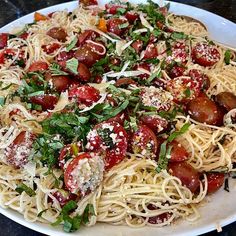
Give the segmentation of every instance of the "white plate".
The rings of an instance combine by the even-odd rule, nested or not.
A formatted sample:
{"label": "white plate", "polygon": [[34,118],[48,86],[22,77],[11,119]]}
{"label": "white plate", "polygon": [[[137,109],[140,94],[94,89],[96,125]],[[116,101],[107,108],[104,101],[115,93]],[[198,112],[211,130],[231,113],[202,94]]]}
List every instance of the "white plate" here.
{"label": "white plate", "polygon": [[[222,227],[235,221],[236,221],[236,206],[235,202],[236,190],[236,183],[232,180],[230,183],[230,193],[223,190],[218,192],[212,196],[209,202],[200,207],[199,212],[200,210],[201,217],[198,221],[191,223],[184,221],[179,221],[172,225],[163,228],[147,227],[136,229],[130,228],[126,226],[113,226],[106,224],[98,224],[93,227],[88,228],[83,226],[80,231],[69,235],[98,236],[129,236],[146,235],[153,236],[160,235],[164,236],[169,235],[180,236],[197,235],[208,232],[215,229],[220,226]],[[190,16],[203,22],[207,27],[212,38],[220,42],[236,47],[236,24],[233,23],[221,17],[209,12],[183,4],[171,2],[170,12],[171,11],[178,14]],[[13,210],[0,208],[0,213],[13,220],[29,228],[47,235],[58,236],[68,236],[68,234],[63,232],[61,227],[52,227],[48,225],[37,223],[31,223],[24,220],[23,216]],[[33,21],[33,13],[32,13],[13,22],[0,29],[0,32],[7,32],[13,28]],[[77,5],[77,1],[61,4],[46,8],[40,11],[40,12],[45,14],[53,11],[66,9],[71,10],[75,9]],[[141,0],[131,0],[131,2],[141,2]],[[107,0],[101,0],[100,3],[104,4]]]}

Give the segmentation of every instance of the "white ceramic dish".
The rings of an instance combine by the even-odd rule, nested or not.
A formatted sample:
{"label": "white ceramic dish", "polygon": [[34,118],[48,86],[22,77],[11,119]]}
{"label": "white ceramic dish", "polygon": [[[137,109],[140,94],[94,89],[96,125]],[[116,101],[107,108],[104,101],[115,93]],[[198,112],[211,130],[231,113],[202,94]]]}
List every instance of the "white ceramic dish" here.
{"label": "white ceramic dish", "polygon": [[[236,183],[231,180],[230,183],[230,193],[223,190],[219,191],[208,199],[209,201],[202,205],[199,210],[202,217],[198,221],[191,223],[192,222],[181,221],[177,222],[173,225],[163,228],[147,227],[135,229],[124,226],[113,226],[106,224],[97,224],[96,226],[88,228],[82,226],[81,230],[70,235],[95,236],[132,236],[145,235],[152,236],[160,235],[164,236],[169,235],[180,236],[197,235],[208,232],[217,228],[219,228],[236,221],[236,203],[234,205],[236,193]],[[211,38],[228,45],[236,47],[236,24],[233,23],[221,17],[209,12],[183,4],[175,3],[171,2],[170,11],[178,14],[190,16],[203,22],[207,27],[210,33]],[[58,236],[68,236],[68,234],[63,232],[61,227],[53,227],[44,224],[27,222],[24,220],[23,216],[13,210],[0,208],[0,213],[13,220],[29,228],[47,235]],[[7,32],[16,27],[33,21],[33,13],[16,20],[0,29],[0,32]],[[61,4],[46,8],[40,11],[45,14],[53,11],[66,9],[71,10],[75,9],[77,5],[77,1]],[[104,4],[107,0],[100,0],[100,4]],[[141,0],[131,0],[131,2],[141,2]]]}

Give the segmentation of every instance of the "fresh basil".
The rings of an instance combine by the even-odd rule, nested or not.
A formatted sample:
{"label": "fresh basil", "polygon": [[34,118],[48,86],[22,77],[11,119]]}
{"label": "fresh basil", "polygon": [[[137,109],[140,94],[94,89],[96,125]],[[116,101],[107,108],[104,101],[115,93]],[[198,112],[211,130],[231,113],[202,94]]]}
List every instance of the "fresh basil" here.
{"label": "fresh basil", "polygon": [[73,40],[67,45],[66,50],[68,52],[73,49],[76,45],[78,41],[78,38],[75,36]]}
{"label": "fresh basil", "polygon": [[79,63],[77,59],[75,58],[71,58],[71,59],[66,61],[66,69],[70,70],[70,71],[76,75],[78,74],[78,69]]}
{"label": "fresh basil", "polygon": [[36,195],[35,191],[23,183],[22,183],[20,184],[19,184],[15,190],[17,192],[21,194],[23,192],[24,192],[31,197]]}

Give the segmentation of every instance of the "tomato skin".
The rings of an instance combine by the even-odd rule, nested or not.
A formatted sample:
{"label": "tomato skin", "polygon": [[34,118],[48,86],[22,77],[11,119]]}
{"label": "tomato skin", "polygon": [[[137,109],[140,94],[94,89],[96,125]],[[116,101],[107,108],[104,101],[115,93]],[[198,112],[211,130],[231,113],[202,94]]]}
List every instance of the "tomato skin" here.
{"label": "tomato skin", "polygon": [[142,41],[138,39],[139,40],[134,41],[131,45],[135,50],[138,55],[142,50],[143,46],[143,41]]}
{"label": "tomato skin", "polygon": [[168,121],[166,119],[159,117],[161,116],[155,115],[152,116],[148,115],[143,115],[142,117],[141,115],[140,121],[147,126],[153,131],[157,134],[158,133],[165,131],[168,127]]}
{"label": "tomato skin", "polygon": [[[141,63],[135,66],[134,68],[135,70],[142,69],[146,70],[150,72],[151,68],[151,66],[147,63],[143,62],[145,63]],[[147,79],[149,76],[150,75],[145,73],[138,76],[138,77],[142,79]]]}
{"label": "tomato skin", "polygon": [[168,165],[168,169],[171,174],[172,175],[180,179],[182,183],[182,185],[187,187],[193,193],[197,191],[200,185],[199,174],[191,165],[186,162],[170,162]]}
{"label": "tomato skin", "polygon": [[69,97],[72,98],[76,98],[78,102],[84,104],[88,106],[91,106],[93,103],[98,101],[100,97],[100,94],[98,90],[93,87],[92,87],[88,85],[85,85],[81,86],[76,86],[69,89]]}
{"label": "tomato skin", "polygon": [[125,16],[130,23],[132,23],[139,18],[139,16],[136,12],[128,11],[125,15]]}
{"label": "tomato skin", "polygon": [[205,43],[198,43],[192,50],[192,58],[194,62],[200,65],[205,67],[209,67],[212,66],[218,62],[220,58],[220,54],[218,50],[213,46],[212,45],[208,45]]}
{"label": "tomato skin", "polygon": [[126,28],[126,27],[121,29],[119,26],[125,23],[127,23],[127,20],[118,18],[111,18],[113,19],[109,19],[107,22],[107,31],[116,35],[120,36],[125,32]]}
{"label": "tomato skin", "polygon": [[172,56],[175,60],[180,62],[182,63],[186,63],[188,55],[187,52],[188,48],[185,43],[181,42],[176,42],[172,49]]}
{"label": "tomato skin", "polygon": [[98,4],[97,0],[79,0],[79,4],[83,4],[85,6],[98,5]]}
{"label": "tomato skin", "polygon": [[173,141],[172,142],[168,144],[168,146],[172,146],[171,151],[170,156],[171,154],[170,162],[180,162],[188,160],[189,156],[189,154],[186,150],[180,143],[175,140]]}
{"label": "tomato skin", "polygon": [[200,70],[195,69],[191,69],[189,72],[189,76],[194,80],[198,81],[200,84],[202,90],[208,90],[210,86],[210,80],[208,76],[200,71]]}
{"label": "tomato skin", "polygon": [[58,98],[54,95],[51,95],[48,94],[44,95],[34,96],[30,97],[30,102],[34,104],[40,105],[42,106],[42,110],[44,111],[53,109],[57,103],[58,102]]}
{"label": "tomato skin", "polygon": [[215,100],[219,105],[219,106],[223,107],[226,111],[229,111],[235,108],[236,108],[236,97],[233,93],[229,92],[222,92],[220,93],[215,96]]}
{"label": "tomato skin", "polygon": [[65,42],[66,40],[67,34],[65,30],[63,28],[59,27],[55,27],[51,28],[51,29],[47,31],[47,35],[61,42]]}
{"label": "tomato skin", "polygon": [[171,69],[168,73],[168,74],[170,77],[170,78],[174,79],[174,78],[182,76],[184,74],[185,68],[180,66],[176,66],[178,65],[175,66],[172,68]]}
{"label": "tomato skin", "polygon": [[89,70],[85,64],[81,63],[79,63],[77,71],[78,71],[78,75],[76,75],[76,79],[77,77],[80,81],[87,82],[90,80],[91,76],[91,74]]}
{"label": "tomato skin", "polygon": [[137,130],[134,133],[131,138],[131,145],[133,153],[141,154],[145,155],[149,155],[154,158],[157,152],[158,147],[157,138],[155,134],[148,126],[144,125],[139,125]]}
{"label": "tomato skin", "polygon": [[75,194],[73,194],[62,189],[60,189],[58,190],[52,194],[54,198],[55,197],[56,198],[60,205],[62,207],[70,201],[73,200],[75,201],[77,199],[77,195]]}
{"label": "tomato skin", "polygon": [[19,38],[21,38],[25,40],[28,38],[29,34],[30,33],[24,32],[26,33],[21,33],[23,34],[19,35]]}
{"label": "tomato skin", "polygon": [[158,56],[158,52],[157,49],[154,44],[150,43],[152,44],[148,44],[144,52],[144,56],[143,59],[152,59],[157,57]]}
{"label": "tomato skin", "polygon": [[[115,121],[107,121],[102,123],[95,126],[91,134],[90,132],[88,136],[88,140],[87,149],[88,149],[92,151],[103,153],[105,154],[105,169],[108,170],[110,169],[117,164],[121,162],[124,158],[125,157],[128,146],[128,136],[124,128],[120,124]],[[98,129],[109,129],[112,128],[111,133],[115,135],[116,137],[117,142],[112,147],[108,147],[105,142],[99,134],[93,135],[94,130],[96,133]]]}
{"label": "tomato skin", "polygon": [[74,57],[74,51],[68,51],[70,52],[63,51],[61,52],[60,52],[56,58],[57,62],[64,62]]}
{"label": "tomato skin", "polygon": [[92,30],[85,30],[84,32],[79,35],[78,39],[77,46],[82,46],[85,42],[86,44],[86,40],[94,40],[99,36],[98,33]]}
{"label": "tomato skin", "polygon": [[47,70],[49,66],[48,65],[46,62],[42,61],[37,61],[33,62],[30,66],[28,70],[28,72],[32,72],[43,71]]}
{"label": "tomato skin", "polygon": [[1,33],[0,36],[0,49],[2,49],[6,47],[7,45],[8,38],[9,34],[5,33]]}
{"label": "tomato skin", "polygon": [[217,105],[206,96],[200,96],[190,101],[187,105],[187,110],[191,117],[192,118],[197,121],[203,123],[205,123],[211,125],[215,125],[219,126],[222,125],[223,121],[223,115],[224,115],[221,110],[217,107]]}
{"label": "tomato skin", "polygon": [[133,79],[129,78],[120,78],[122,79],[118,79],[115,84],[117,88],[118,87],[122,87],[126,86],[127,88],[127,86],[132,84],[133,85],[137,85],[137,84]]}
{"label": "tomato skin", "polygon": [[70,78],[67,76],[61,75],[55,76],[51,76],[53,75],[49,72],[46,72],[44,76],[46,81],[51,81],[54,89],[59,92],[62,92],[69,88],[69,87],[71,83]]}
{"label": "tomato skin", "polygon": [[113,15],[117,13],[117,9],[120,8],[125,8],[123,6],[110,4],[105,4],[106,11],[110,14],[114,14]]}
{"label": "tomato skin", "polygon": [[60,48],[60,45],[57,43],[53,43],[48,45],[43,45],[42,47],[44,52],[48,54],[52,54],[53,53],[58,49]]}
{"label": "tomato skin", "polygon": [[[11,165],[16,168],[20,168],[27,164],[30,153],[31,147],[32,149],[33,141],[35,140],[36,136],[30,132],[22,131],[15,139],[11,145],[5,149],[5,153],[7,160],[7,162]],[[24,149],[21,149],[21,147],[24,147]]]}
{"label": "tomato skin", "polygon": [[206,176],[207,174],[208,187],[207,192],[208,194],[216,192],[224,183],[225,178],[225,174],[223,173],[207,173]]}

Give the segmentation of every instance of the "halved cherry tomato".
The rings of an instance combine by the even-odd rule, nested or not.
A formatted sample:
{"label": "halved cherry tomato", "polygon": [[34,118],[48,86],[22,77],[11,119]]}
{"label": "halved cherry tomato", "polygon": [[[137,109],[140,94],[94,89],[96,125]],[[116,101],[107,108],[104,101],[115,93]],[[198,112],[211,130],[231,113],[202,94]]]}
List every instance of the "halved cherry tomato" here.
{"label": "halved cherry tomato", "polygon": [[138,84],[132,79],[130,78],[120,78],[122,79],[118,79],[115,84],[117,88],[118,87],[122,87],[126,86],[126,87],[131,84],[136,85]]}
{"label": "halved cherry tomato", "polygon": [[156,133],[159,133],[167,129],[168,125],[168,121],[167,120],[163,118],[158,115],[142,115],[140,119],[141,122],[146,125],[153,131]]}
{"label": "halved cherry tomato", "polygon": [[83,4],[85,6],[98,5],[98,4],[97,0],[79,0],[79,4]]}
{"label": "halved cherry tomato", "polygon": [[138,39],[139,40],[134,41],[131,45],[135,50],[137,54],[138,52],[138,54],[142,51],[143,45],[143,41],[142,41]]}
{"label": "halved cherry tomato", "polygon": [[41,105],[43,111],[49,110],[54,108],[58,101],[58,97],[54,96],[56,95],[51,95],[47,94],[46,95],[42,95],[34,96],[30,97],[30,99],[31,103],[39,105]]}
{"label": "halved cherry tomato", "polygon": [[6,47],[7,45],[8,38],[9,34],[5,33],[1,33],[0,36],[0,49],[2,49]]}
{"label": "halved cherry tomato", "polygon": [[56,50],[60,48],[60,45],[57,43],[53,43],[48,45],[43,45],[42,47],[43,51],[47,53],[48,54],[54,53]]}
{"label": "halved cherry tomato", "polygon": [[156,47],[155,45],[151,43],[152,44],[148,44],[144,52],[143,60],[144,59],[149,59],[156,58],[158,56],[158,52]]}
{"label": "halved cherry tomato", "polygon": [[223,185],[225,177],[224,173],[207,173],[208,188],[207,191],[208,195],[209,193],[213,193],[215,192]]}
{"label": "halved cherry tomato", "polygon": [[61,62],[64,62],[74,57],[74,51],[68,51],[70,52],[63,51],[61,52],[60,52],[56,58],[57,61],[59,62],[63,61]]}
{"label": "halved cherry tomato", "polygon": [[182,183],[182,185],[187,187],[193,193],[197,191],[200,185],[199,174],[191,165],[186,162],[172,162],[168,164],[168,169],[171,175],[172,175],[180,179]]}
{"label": "halved cherry tomato", "polygon": [[130,23],[132,23],[139,18],[139,16],[136,12],[132,11],[128,11],[125,15],[125,16]]}
{"label": "halved cherry tomato", "polygon": [[103,178],[104,164],[103,159],[99,156],[93,153],[84,153],[79,155],[70,162],[67,166],[65,170],[64,177],[64,181],[66,186],[68,190],[72,193],[78,194],[80,196],[84,196],[90,192],[96,189],[100,184]]}
{"label": "halved cherry tomato", "polygon": [[210,86],[210,80],[208,76],[200,71],[200,70],[195,69],[191,69],[189,72],[189,76],[194,80],[195,80],[200,83],[200,86],[202,90],[208,90]]}
{"label": "halved cherry tomato", "polygon": [[168,81],[166,89],[173,95],[175,103],[186,103],[197,97],[198,97],[199,93],[200,93],[201,85],[200,83],[188,77],[178,77]]}
{"label": "halved cherry tomato", "polygon": [[5,153],[7,160],[8,163],[16,168],[20,168],[24,166],[28,161],[28,157],[30,156],[32,146],[34,141],[36,137],[35,135],[31,133],[26,131],[22,131],[15,139],[11,145],[5,149]]}
{"label": "halved cherry tomato", "polygon": [[69,77],[64,75],[52,76],[53,75],[49,72],[46,72],[45,75],[45,80],[51,82],[53,86],[54,89],[59,92],[62,92],[69,88],[69,87],[71,83],[70,79]]}
{"label": "halved cherry tomato", "polygon": [[73,200],[75,201],[76,200],[78,196],[62,189],[58,189],[57,191],[52,194],[54,198],[56,198],[60,205],[62,207],[70,201]]}
{"label": "halved cherry tomato", "polygon": [[[151,68],[151,66],[147,63],[143,62],[145,63],[141,63],[135,66],[134,69],[138,70],[139,69],[143,69],[150,72]],[[149,74],[145,73],[138,76],[138,77],[142,79],[147,79],[149,76]]]}
{"label": "halved cherry tomato", "polygon": [[125,19],[116,18],[112,18],[107,21],[107,31],[116,35],[121,36],[126,30],[128,26],[122,27],[121,26],[129,22]]}
{"label": "halved cherry tomato", "polygon": [[178,142],[175,140],[173,141],[167,145],[170,146],[171,146],[171,150],[170,157],[171,155],[170,162],[180,162],[188,160],[189,156],[189,154],[185,148]]}
{"label": "halved cherry tomato", "polygon": [[216,47],[212,45],[209,45],[205,43],[198,43],[192,50],[192,58],[194,62],[202,66],[207,67],[212,66],[218,62],[220,58],[220,54]]}
{"label": "halved cherry tomato", "polygon": [[78,70],[78,76],[76,77],[80,78],[78,79],[84,82],[88,82],[90,80],[91,76],[91,74],[87,66],[82,63],[79,63]]}
{"label": "halved cherry tomato", "polygon": [[220,109],[219,109],[215,103],[206,96],[200,96],[190,101],[187,105],[187,110],[191,117],[192,118],[197,121],[203,123],[205,123],[211,125],[218,125],[218,126],[222,125],[223,121],[223,115],[224,115]]}
{"label": "halved cherry tomato", "polygon": [[106,52],[106,49],[104,45],[100,42],[96,42],[91,40],[87,40],[86,42],[88,47],[92,50],[91,51],[99,55],[101,58],[105,56]]}
{"label": "halved cherry tomato", "polygon": [[169,77],[173,79],[181,76],[184,74],[185,68],[182,66],[178,66],[176,65],[172,67],[168,72],[168,75],[171,76]]}
{"label": "halved cherry tomato", "polygon": [[87,40],[95,40],[99,35],[98,33],[92,30],[85,30],[84,32],[79,35],[78,39],[77,46],[82,46],[86,41]]}
{"label": "halved cherry tomato", "polygon": [[176,61],[183,63],[185,63],[187,59],[188,55],[187,53],[188,49],[188,48],[185,43],[181,42],[176,42],[172,48],[172,55],[171,57]]}
{"label": "halved cherry tomato", "polygon": [[51,29],[47,31],[47,35],[59,41],[64,42],[66,41],[67,34],[65,30],[63,28],[59,27],[55,27],[51,28]]}
{"label": "halved cherry tomato", "polygon": [[87,135],[88,141],[87,148],[92,151],[104,153],[105,157],[105,169],[109,169],[123,160],[126,154],[127,149],[128,145],[128,137],[126,132],[124,128],[118,123],[114,121],[110,122],[104,122],[95,126],[93,130],[89,132],[88,137]]}
{"label": "halved cherry tomato", "polygon": [[32,72],[43,71],[47,70],[49,66],[48,65],[46,62],[42,61],[35,61],[37,62],[33,62],[30,66],[28,70],[28,72]]}
{"label": "halved cherry tomato", "polygon": [[82,85],[84,86],[76,87],[76,86],[69,89],[69,97],[72,98],[76,98],[78,102],[79,103],[84,104],[88,106],[91,106],[93,103],[98,101],[100,97],[100,95],[99,90],[95,89],[95,88],[88,85]]}
{"label": "halved cherry tomato", "polygon": [[137,130],[136,130],[132,136],[131,140],[131,144],[132,150],[134,153],[141,154],[147,156],[151,156],[149,157],[155,158],[157,152],[158,146],[157,142],[157,138],[154,132],[149,128],[145,125],[139,125]]}
{"label": "halved cherry tomato", "polygon": [[222,107],[228,111],[232,110],[232,109],[236,108],[236,97],[233,93],[229,92],[222,92],[218,94],[215,97],[215,101]]}

